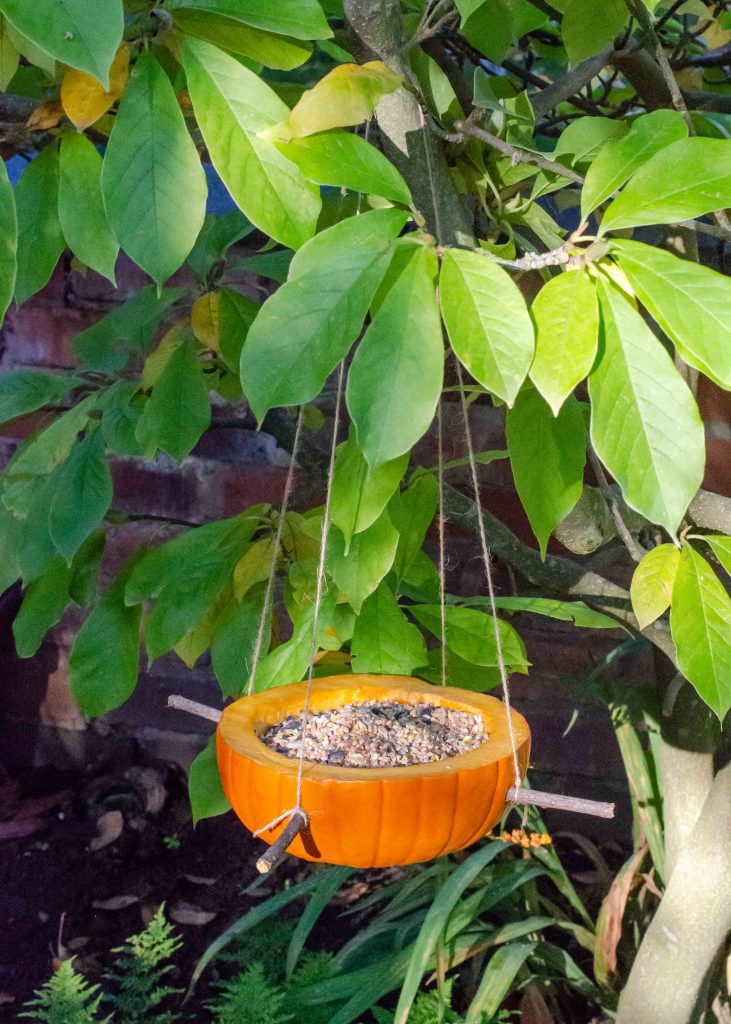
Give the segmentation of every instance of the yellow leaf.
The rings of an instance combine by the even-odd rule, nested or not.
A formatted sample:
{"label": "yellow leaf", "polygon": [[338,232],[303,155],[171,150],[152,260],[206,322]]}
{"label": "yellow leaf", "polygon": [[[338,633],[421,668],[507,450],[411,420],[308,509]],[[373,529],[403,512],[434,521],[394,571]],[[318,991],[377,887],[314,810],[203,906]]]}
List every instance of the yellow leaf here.
{"label": "yellow leaf", "polygon": [[61,101],[66,115],[80,132],[98,120],[122,95],[128,78],[130,53],[127,44],[123,43],[119,48],[110,69],[110,86],[108,92],[98,80],[88,73],[72,68],[66,70],[61,87]]}
{"label": "yellow leaf", "polygon": [[674,582],[680,562],[680,553],[674,545],[666,543],[651,549],[643,558],[635,570],[631,583],[630,593],[633,609],[641,629],[645,629],[670,607]]}
{"label": "yellow leaf", "polygon": [[58,100],[50,100],[42,103],[33,110],[25,125],[29,130],[47,130],[58,125],[64,114],[63,108]]}
{"label": "yellow leaf", "polygon": [[401,78],[380,61],[373,61],[363,65],[345,64],[336,67],[311,89],[305,91],[291,112],[289,120],[267,131],[267,137],[285,141],[338,127],[354,126],[371,117],[375,108],[382,97],[396,90],[401,84]]}
{"label": "yellow leaf", "polygon": [[191,324],[193,332],[198,340],[208,348],[219,351],[220,345],[219,310],[220,292],[208,292],[198,298],[193,306],[191,314]]}
{"label": "yellow leaf", "polygon": [[184,318],[172,325],[162,338],[157,347],[147,358],[143,367],[141,381],[143,389],[148,390],[155,385],[173,354],[184,339],[184,332],[190,323],[188,318]]}

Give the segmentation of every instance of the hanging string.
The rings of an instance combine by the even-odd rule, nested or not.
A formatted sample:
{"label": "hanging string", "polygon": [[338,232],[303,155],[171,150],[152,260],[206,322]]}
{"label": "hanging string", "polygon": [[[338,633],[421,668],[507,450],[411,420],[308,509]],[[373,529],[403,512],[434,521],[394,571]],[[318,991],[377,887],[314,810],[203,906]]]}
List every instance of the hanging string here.
{"label": "hanging string", "polygon": [[317,570],[312,629],[312,634],[304,709],[302,715],[301,735],[298,759],[297,784],[295,806],[284,811],[270,822],[254,832],[255,837],[269,830],[288,818],[292,819],[297,815],[307,824],[308,816],[301,804],[305,743],[310,711],[311,694],[317,648],[317,640],[325,578],[327,545],[330,523],[330,510],[332,486],[334,477],[337,441],[344,381],[344,362],[339,367],[331,446],[329,461],[319,557]]}
{"label": "hanging string", "polygon": [[468,453],[468,460],[476,505],[477,517],[482,554],[485,567],[490,608],[494,626],[497,658],[502,687],[503,699],[506,709],[509,735],[513,760],[515,788],[519,789],[521,785],[521,777],[515,735],[513,726],[508,677],[504,657],[491,570],[491,556],[486,537],[473,443],[461,366],[459,361],[455,359]]}
{"label": "hanging string", "polygon": [[272,602],[277,565],[292,488],[296,462],[296,458],[299,448],[303,418],[303,407],[300,406],[298,414],[292,446],[290,463],[288,468],[273,548],[271,562],[264,597],[261,616],[252,655],[252,663],[247,690],[247,696],[251,696],[254,690],[256,672],[260,657],[267,623]]}
{"label": "hanging string", "polygon": [[444,484],[443,431],[441,397],[437,407],[437,431],[438,453],[437,470],[438,492],[438,538],[439,544],[438,567],[439,581],[440,613],[441,651],[441,685],[446,687],[447,681],[446,624],[446,589],[445,580],[446,574],[445,541],[444,492]]}

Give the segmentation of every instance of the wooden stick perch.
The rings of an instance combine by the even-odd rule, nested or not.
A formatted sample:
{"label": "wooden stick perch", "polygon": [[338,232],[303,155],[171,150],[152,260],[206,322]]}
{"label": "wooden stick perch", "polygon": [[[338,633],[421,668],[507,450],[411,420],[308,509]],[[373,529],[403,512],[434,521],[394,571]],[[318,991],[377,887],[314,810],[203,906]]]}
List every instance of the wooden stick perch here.
{"label": "wooden stick perch", "polygon": [[184,711],[217,723],[220,719],[222,714],[220,710],[216,709],[192,700],[181,695],[169,695],[166,707],[178,710]]}
{"label": "wooden stick perch", "polygon": [[605,818],[614,818],[615,804],[544,792],[521,787],[510,787],[507,792],[506,797],[509,802],[517,804],[537,806],[543,808],[562,810]]}
{"label": "wooden stick perch", "polygon": [[300,832],[308,826],[308,818],[304,811],[295,808],[288,824],[276,840],[258,859],[256,863],[257,870],[262,874],[270,872],[282,858],[291,844]]}

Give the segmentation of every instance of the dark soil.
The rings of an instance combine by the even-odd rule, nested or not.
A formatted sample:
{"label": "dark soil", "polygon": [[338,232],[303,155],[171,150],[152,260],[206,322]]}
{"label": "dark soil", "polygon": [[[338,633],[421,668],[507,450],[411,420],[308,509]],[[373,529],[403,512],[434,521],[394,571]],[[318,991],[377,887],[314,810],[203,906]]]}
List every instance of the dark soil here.
{"label": "dark soil", "polygon": [[222,930],[261,898],[282,886],[283,875],[298,876],[307,869],[292,860],[250,895],[244,891],[256,880],[255,859],[260,846],[231,813],[192,826],[184,776],[177,768],[136,759],[91,777],[38,769],[11,776],[0,767],[0,1020],[14,1020],[26,999],[52,973],[54,957],[74,955],[76,966],[93,982],[109,962],[109,952],[143,927],[161,902],[186,941],[176,958],[178,978],[172,983],[186,985],[199,955]]}

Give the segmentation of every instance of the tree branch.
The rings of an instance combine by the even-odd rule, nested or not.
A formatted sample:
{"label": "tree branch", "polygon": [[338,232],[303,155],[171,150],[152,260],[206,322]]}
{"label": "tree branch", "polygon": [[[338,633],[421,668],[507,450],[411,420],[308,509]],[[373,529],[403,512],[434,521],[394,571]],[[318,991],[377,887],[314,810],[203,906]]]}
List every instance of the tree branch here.
{"label": "tree branch", "polygon": [[688,515],[692,522],[698,527],[722,533],[731,534],[731,498],[726,497],[706,490],[700,489],[690,504],[688,510]]}
{"label": "tree branch", "polygon": [[600,53],[579,64],[575,69],[567,73],[537,94],[531,97],[531,101],[537,120],[561,103],[567,101],[573,102],[572,97],[592,81],[596,76],[611,60],[614,53],[613,47],[609,47]]}
{"label": "tree branch", "polygon": [[535,152],[518,148],[506,142],[493,134],[478,127],[468,120],[454,121],[455,134],[476,138],[506,156],[510,158],[512,164],[526,163],[535,165],[548,172],[562,176],[578,184],[583,184],[585,178],[576,172]]}
{"label": "tree branch", "polygon": [[688,127],[690,136],[695,134],[695,129],[684,99],[662,44],[655,30],[652,17],[642,0],[627,0],[628,8],[647,35],[648,39],[651,44],[674,107],[683,117]]}
{"label": "tree branch", "polygon": [[0,122],[7,123],[25,123],[37,105],[39,101],[28,97],[12,95],[4,93],[0,93]]}
{"label": "tree branch", "polygon": [[636,563],[640,562],[646,554],[645,550],[635,539],[628,528],[622,516],[616,496],[610,488],[602,466],[593,448],[589,447],[588,454],[600,490],[611,511],[617,533],[631,557]]}

